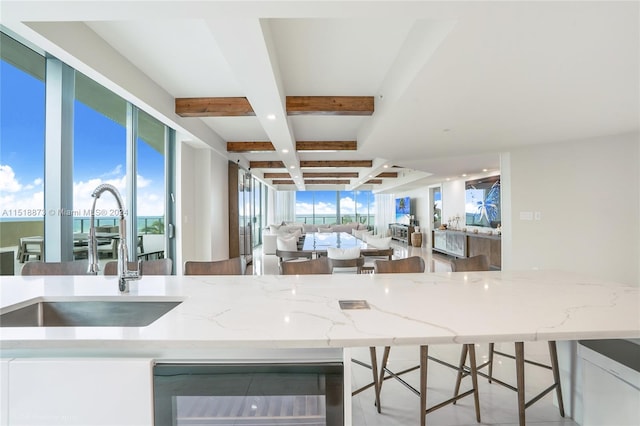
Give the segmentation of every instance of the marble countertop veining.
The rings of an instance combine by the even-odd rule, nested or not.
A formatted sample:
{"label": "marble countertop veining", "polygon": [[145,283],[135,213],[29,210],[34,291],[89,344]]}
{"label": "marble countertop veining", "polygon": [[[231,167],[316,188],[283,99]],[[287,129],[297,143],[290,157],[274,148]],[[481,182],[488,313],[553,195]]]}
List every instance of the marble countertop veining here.
{"label": "marble countertop veining", "polygon": [[[161,299],[182,300],[181,304],[146,327],[0,327],[0,356],[30,356],[36,353],[89,353],[144,354],[154,356],[176,356],[219,349],[270,349],[348,347],[394,345],[595,339],[640,337],[640,288],[595,280],[579,275],[555,271],[502,272],[346,275],[340,274],[317,276],[147,276],[132,284],[130,294],[119,294],[115,277],[93,276],[57,277],[3,277],[0,287],[0,312],[4,313],[14,305],[36,300],[52,300],[104,298],[121,299]],[[370,309],[340,310],[338,300],[363,300],[368,302]]]}

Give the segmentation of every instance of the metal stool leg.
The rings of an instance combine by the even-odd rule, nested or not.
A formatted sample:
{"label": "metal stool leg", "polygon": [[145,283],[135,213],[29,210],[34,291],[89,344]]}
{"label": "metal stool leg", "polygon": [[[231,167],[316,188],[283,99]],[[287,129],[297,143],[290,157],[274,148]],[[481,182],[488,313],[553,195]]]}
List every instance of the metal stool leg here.
{"label": "metal stool leg", "polygon": [[374,384],[375,396],[375,402],[377,409],[378,413],[381,413],[380,398],[380,384],[378,381],[377,360],[376,347],[370,347],[370,353],[372,372],[372,376]]}
{"label": "metal stool leg", "polygon": [[469,353],[470,361],[471,366],[470,367],[471,371],[472,383],[474,390],[474,400],[476,415],[477,422],[480,423],[481,421],[480,411],[479,394],[478,387],[477,372],[476,355],[475,348],[474,344],[469,344],[464,346],[466,346]]}
{"label": "metal stool leg", "polygon": [[383,354],[382,362],[379,374],[378,385],[379,392],[381,392],[381,389],[384,381],[385,369],[387,366],[389,356],[390,352],[390,346],[385,346]]}
{"label": "metal stool leg", "polygon": [[556,341],[548,341],[549,349],[549,353],[551,361],[554,383],[556,387],[556,393],[558,401],[559,409],[561,417],[565,417],[563,403],[562,392],[560,382],[560,377],[558,363]]}
{"label": "metal stool leg", "polygon": [[525,426],[525,377],[524,354],[524,342],[516,342],[515,345],[516,370],[517,388],[518,411],[519,415],[519,426]]}
{"label": "metal stool leg", "polygon": [[420,346],[420,426],[426,426],[426,418],[427,384],[427,375],[428,353],[428,346]]}
{"label": "metal stool leg", "polygon": [[494,348],[495,344],[490,342],[489,347],[489,356],[488,354],[489,359],[488,380],[490,384],[492,382],[493,374],[493,368]]}
{"label": "metal stool leg", "polygon": [[458,395],[463,375],[464,367],[466,363],[466,360],[468,352],[468,347],[466,344],[462,346],[460,359],[458,367],[458,371],[456,381],[454,392],[454,396]]}

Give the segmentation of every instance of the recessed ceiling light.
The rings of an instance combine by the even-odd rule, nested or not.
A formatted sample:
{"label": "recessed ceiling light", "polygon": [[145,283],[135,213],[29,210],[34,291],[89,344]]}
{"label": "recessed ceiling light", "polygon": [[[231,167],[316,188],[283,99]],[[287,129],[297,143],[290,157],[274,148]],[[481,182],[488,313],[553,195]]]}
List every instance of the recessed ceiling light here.
{"label": "recessed ceiling light", "polygon": [[290,168],[290,169],[294,169],[295,167],[295,165],[291,165]]}
{"label": "recessed ceiling light", "polygon": [[462,177],[466,177],[467,176],[466,172],[465,174],[462,174]]}
{"label": "recessed ceiling light", "polygon": [[286,149],[282,149],[281,152],[285,154],[289,152],[289,150],[285,148]]}
{"label": "recessed ceiling light", "polygon": [[384,169],[385,167],[385,169],[389,167],[386,163],[383,167]]}
{"label": "recessed ceiling light", "polygon": [[481,170],[484,172],[487,172],[489,170],[485,168]]}
{"label": "recessed ceiling light", "polygon": [[269,114],[265,117],[269,120],[274,120],[276,119],[276,115],[274,114]]}

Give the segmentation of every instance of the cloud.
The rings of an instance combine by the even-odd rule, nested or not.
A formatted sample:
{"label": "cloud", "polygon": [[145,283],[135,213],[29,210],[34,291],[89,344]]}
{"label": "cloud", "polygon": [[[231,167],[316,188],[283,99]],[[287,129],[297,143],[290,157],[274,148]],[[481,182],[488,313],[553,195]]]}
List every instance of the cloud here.
{"label": "cloud", "polygon": [[[357,202],[352,198],[347,196],[340,199],[340,209],[341,215],[354,215],[357,210],[359,215],[367,215],[367,205],[361,202]],[[317,216],[336,215],[336,203],[319,202],[315,204],[315,215]],[[298,201],[296,204],[295,211],[297,215],[310,215],[314,214],[314,205],[310,203]],[[375,204],[373,201],[369,206],[370,212],[371,214],[375,214]]]}
{"label": "cloud", "polygon": [[13,170],[11,166],[7,165],[0,165],[0,191],[5,191],[14,193],[20,191],[22,188],[22,186],[16,178]]}
{"label": "cloud", "polygon": [[[1,217],[18,217],[25,216],[26,210],[43,212],[44,204],[43,178],[34,179],[32,183],[21,185],[10,165],[0,165],[0,201],[2,208],[0,212]],[[89,216],[94,200],[91,195],[95,188],[104,183],[113,185],[121,194],[125,208],[127,204],[126,183],[126,176],[114,174],[122,171],[122,167],[118,166],[112,171],[102,176],[73,183],[73,210],[78,211],[81,216]],[[154,185],[154,181],[138,174],[137,179],[137,212],[138,216],[164,216],[164,185]],[[114,196],[104,192],[96,203],[96,209],[100,209],[101,215],[117,216],[118,207]]]}
{"label": "cloud", "polygon": [[[157,187],[152,186],[153,180],[144,178],[142,175],[137,175],[137,216],[164,216],[164,205],[163,186]],[[94,200],[91,194],[97,186],[104,183],[111,184],[117,189],[121,196],[126,207],[127,203],[126,182],[126,176],[123,175],[112,179],[106,179],[96,178],[84,181],[74,183],[74,209],[77,209],[90,211]],[[112,212],[117,211],[117,203],[114,197],[109,193],[104,193],[96,203],[96,209],[102,212],[106,210],[107,215]]]}
{"label": "cloud", "polygon": [[116,176],[122,175],[122,170],[123,166],[120,164],[118,164],[114,169],[101,175],[101,177]]}
{"label": "cloud", "polygon": [[[7,194],[0,194],[0,204],[2,208],[0,217],[28,217],[32,214],[40,215],[44,206],[44,193],[41,191],[30,193],[26,191],[20,191],[22,192]],[[28,213],[29,210],[32,213]]]}

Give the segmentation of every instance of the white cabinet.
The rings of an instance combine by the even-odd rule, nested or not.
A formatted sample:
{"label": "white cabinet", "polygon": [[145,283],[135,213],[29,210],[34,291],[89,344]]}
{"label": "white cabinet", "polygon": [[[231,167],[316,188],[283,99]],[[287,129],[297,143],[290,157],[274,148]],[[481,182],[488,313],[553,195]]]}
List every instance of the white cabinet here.
{"label": "white cabinet", "polygon": [[8,407],[8,403],[9,369],[9,359],[1,359],[0,362],[0,426],[4,426],[8,425],[8,410],[3,407]]}
{"label": "white cabinet", "polygon": [[66,425],[89,426],[108,425],[147,426],[153,424],[152,359],[119,359],[88,358],[74,359],[64,358],[57,359],[14,359],[9,362],[8,387],[8,425]]}
{"label": "white cabinet", "polygon": [[434,230],[433,245],[433,249],[448,254],[459,257],[467,257],[467,237],[465,233],[447,230]]}
{"label": "white cabinet", "polygon": [[626,340],[596,340],[592,341],[581,341],[578,347],[578,353],[583,359],[583,426],[618,425],[640,425],[640,373],[638,369],[640,362],[640,340],[637,344]]}

